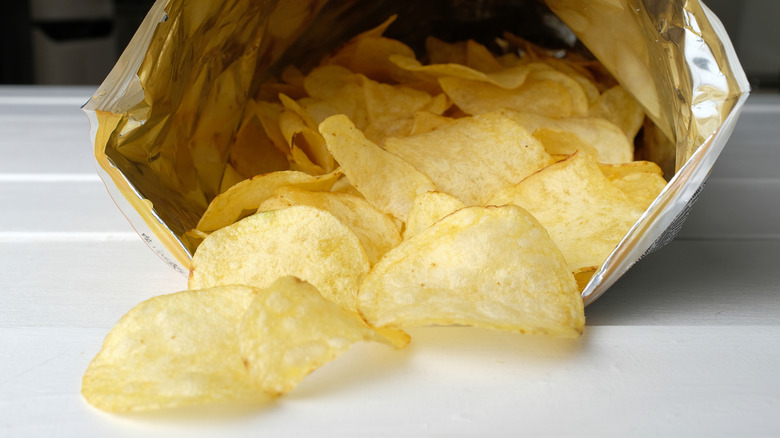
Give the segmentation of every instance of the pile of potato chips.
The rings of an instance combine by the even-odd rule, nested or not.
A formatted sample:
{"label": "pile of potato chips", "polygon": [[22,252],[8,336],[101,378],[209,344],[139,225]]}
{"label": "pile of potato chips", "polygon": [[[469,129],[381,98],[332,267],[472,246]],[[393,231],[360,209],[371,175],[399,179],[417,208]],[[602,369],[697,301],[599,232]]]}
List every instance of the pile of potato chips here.
{"label": "pile of potato chips", "polygon": [[350,40],[306,74],[290,65],[277,79],[265,83],[245,108],[243,122],[236,133],[219,194],[185,238],[197,249],[192,260],[188,291],[153,298],[132,309],[112,330],[84,376],[82,393],[91,404],[108,411],[139,411],[219,401],[264,399],[288,392],[308,374],[362,340],[379,341],[401,350],[411,341],[404,328],[426,325],[464,325],[516,332],[576,338],[583,330],[585,317],[580,291],[666,184],[656,163],[635,160],[634,141],[645,120],[642,109],[596,62],[568,53],[546,51],[508,33],[496,42],[506,50],[499,57],[475,41],[450,43],[429,37],[423,64],[404,43],[382,36],[394,18]]}

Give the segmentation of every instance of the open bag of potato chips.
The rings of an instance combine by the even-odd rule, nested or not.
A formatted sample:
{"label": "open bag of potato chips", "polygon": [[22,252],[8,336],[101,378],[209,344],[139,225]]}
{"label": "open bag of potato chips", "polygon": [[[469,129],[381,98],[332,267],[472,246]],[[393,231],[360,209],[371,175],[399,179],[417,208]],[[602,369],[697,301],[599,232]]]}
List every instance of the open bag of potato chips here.
{"label": "open bag of potato chips", "polygon": [[[189,276],[189,291],[151,300],[132,310],[109,336],[85,377],[84,393],[91,402],[109,410],[136,410],[288,392],[302,377],[358,340],[375,340],[401,349],[410,341],[403,328],[425,325],[465,325],[574,338],[584,326],[583,306],[595,300],[642,257],[675,237],[734,127],[750,89],[728,38],[716,17],[699,1],[610,0],[374,1],[350,0],[158,0],[110,75],[84,109],[89,116],[100,174],[114,199],[147,244],[170,266]],[[139,394],[114,381],[135,368],[127,362],[127,336],[148,342],[160,328],[149,329],[145,318],[157,312],[182,313],[181,321],[202,319],[197,300],[216,309],[225,324],[207,321],[187,336],[215,340],[183,355],[208,358],[212,347],[231,363],[199,361],[198,370],[216,383],[182,402],[175,381],[142,381],[157,392]],[[301,323],[290,306],[321,315],[320,331]],[[154,368],[171,365],[156,356]]]}

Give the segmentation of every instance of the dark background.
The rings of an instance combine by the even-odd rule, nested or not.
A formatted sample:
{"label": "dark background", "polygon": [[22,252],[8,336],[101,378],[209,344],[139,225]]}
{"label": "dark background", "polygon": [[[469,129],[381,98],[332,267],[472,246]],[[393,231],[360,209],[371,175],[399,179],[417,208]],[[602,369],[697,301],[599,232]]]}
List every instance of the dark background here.
{"label": "dark background", "polygon": [[[75,84],[96,85],[101,84],[155,0],[6,0],[0,15],[0,84]],[[777,92],[780,85],[780,0],[704,0],[723,22],[734,44],[754,91]]]}

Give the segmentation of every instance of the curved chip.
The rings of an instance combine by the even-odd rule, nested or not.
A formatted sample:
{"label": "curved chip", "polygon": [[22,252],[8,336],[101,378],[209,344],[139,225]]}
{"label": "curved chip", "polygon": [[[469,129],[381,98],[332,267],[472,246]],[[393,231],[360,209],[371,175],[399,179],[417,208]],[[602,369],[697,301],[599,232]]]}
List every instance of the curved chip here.
{"label": "curved chip", "polygon": [[429,177],[438,188],[460,199],[467,205],[478,205],[484,203],[495,191],[518,182],[527,176],[552,163],[552,159],[540,143],[531,136],[529,132],[508,117],[498,113],[488,113],[477,116],[457,119],[431,132],[400,138],[388,138],[385,142],[385,149],[402,158]]}
{"label": "curved chip", "polygon": [[578,152],[564,160],[556,163],[530,176],[516,185],[497,192],[488,203],[493,205],[515,204],[527,209],[547,230],[564,255],[573,273],[583,267],[600,266],[629,230],[643,212],[628,196],[608,180],[590,155]]}
{"label": "curved chip", "polygon": [[401,220],[405,219],[415,197],[422,193],[436,190],[434,183],[425,175],[413,166],[399,157],[381,148],[366,138],[362,132],[358,130],[349,118],[343,115],[336,115],[328,118],[320,124],[319,129],[325,140],[328,148],[353,186],[373,205],[381,211],[389,214]]}
{"label": "curved chip", "polygon": [[405,241],[385,255],[366,277],[360,289],[359,300],[360,312],[371,325],[399,328],[434,324],[461,324],[516,332],[545,334],[564,337],[576,337],[582,332],[584,324],[583,303],[573,276],[560,252],[541,225],[527,212],[521,208],[511,205],[500,207],[466,207],[442,219],[429,228]]}
{"label": "curved chip", "polygon": [[403,238],[407,239],[417,234],[426,229],[434,223],[444,217],[466,206],[464,203],[457,198],[444,192],[426,192],[416,198],[407,218],[406,226],[403,233]]}
{"label": "curved chip", "polygon": [[539,137],[547,138],[548,142],[543,144],[551,154],[563,153],[568,154],[575,152],[575,150],[550,150],[548,144],[554,144],[555,134],[564,141],[569,140],[572,134],[586,144],[585,150],[596,152],[594,158],[601,163],[617,164],[631,162],[634,156],[634,145],[618,126],[605,119],[592,117],[553,118],[533,113],[508,110],[503,110],[502,113],[536,136],[536,132],[540,130],[545,134]]}
{"label": "curved chip", "polygon": [[92,361],[83,377],[82,394],[89,403],[101,409],[112,412],[143,411],[233,400],[250,400],[261,401],[269,397],[252,382],[242,360],[239,344],[239,328],[246,312],[259,290],[250,287],[230,285],[201,290],[193,290],[155,297],[137,305],[124,316],[107,335],[101,350]]}
{"label": "curved chip", "polygon": [[327,190],[341,177],[341,173],[337,170],[321,176],[312,176],[306,173],[298,171],[280,171],[257,176],[237,183],[213,199],[197,224],[196,229],[207,233],[229,225],[246,216],[255,212],[262,202],[272,196],[277,188],[285,186],[294,186],[314,190]]}
{"label": "curved chip", "polygon": [[274,199],[278,199],[275,207],[287,205],[309,205],[331,213],[354,232],[363,246],[371,264],[375,264],[386,252],[401,241],[401,235],[398,227],[391,217],[379,211],[364,199],[348,193],[326,192],[315,192],[303,190],[292,187],[284,187],[277,190]]}
{"label": "curved chip", "polygon": [[240,327],[240,349],[242,358],[255,385],[272,394],[282,394],[290,391],[310,373],[345,352],[357,341],[374,341],[388,343],[386,339],[368,326],[356,313],[347,311],[322,297],[315,287],[294,277],[283,277],[271,284],[256,297],[247,311]]}
{"label": "curved chip", "polygon": [[244,284],[261,288],[267,286],[280,277],[291,275],[311,283],[328,299],[349,310],[356,310],[358,286],[371,265],[359,240],[351,230],[331,214],[314,207],[300,205],[282,209],[257,213],[242,220],[212,233],[201,243],[192,259],[189,283],[189,289],[198,289],[227,284]]}

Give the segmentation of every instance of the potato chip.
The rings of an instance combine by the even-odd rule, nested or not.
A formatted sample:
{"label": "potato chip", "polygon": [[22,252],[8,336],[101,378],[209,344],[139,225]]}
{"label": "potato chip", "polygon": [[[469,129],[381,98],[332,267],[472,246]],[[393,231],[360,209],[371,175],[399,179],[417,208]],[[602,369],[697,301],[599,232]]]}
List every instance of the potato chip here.
{"label": "potato chip", "polygon": [[490,73],[486,73],[462,64],[435,64],[423,65],[415,59],[410,57],[394,56],[389,59],[400,68],[416,73],[423,78],[429,78],[428,80],[434,81],[439,78],[452,77],[482,82],[496,85],[502,88],[511,89],[517,88],[523,84],[531,70],[528,66],[523,65],[497,70]]}
{"label": "potato chip", "polygon": [[639,173],[652,173],[663,177],[663,172],[659,165],[651,161],[643,161],[639,160],[627,163],[613,164],[609,164],[599,163],[599,167],[607,178],[611,180],[614,180],[630,174]]}
{"label": "potato chip", "polygon": [[413,205],[408,214],[405,228],[403,234],[403,239],[407,239],[417,234],[431,226],[435,222],[459,209],[464,208],[465,204],[457,198],[444,192],[426,192],[415,198]]}
{"label": "potato chip", "polygon": [[525,333],[534,333],[565,337],[576,337],[582,332],[584,324],[583,303],[573,276],[560,252],[541,225],[527,211],[515,206],[491,207],[475,207],[461,209],[437,222],[429,228],[405,241],[389,252],[366,276],[359,293],[360,313],[373,325],[399,328],[435,324],[460,324]]}
{"label": "potato chip", "polygon": [[413,122],[413,114],[419,111],[430,111],[439,114],[443,113],[450,105],[449,101],[443,94],[433,98],[428,93],[405,86],[384,84],[363,77],[361,82],[364,90],[365,107],[367,111],[368,125],[364,131],[367,138],[379,144],[389,135],[409,130]]}
{"label": "potato chip", "polygon": [[362,74],[374,80],[385,82],[406,82],[412,77],[407,72],[397,67],[388,60],[391,55],[414,56],[413,50],[405,44],[400,41],[381,36],[388,26],[396,19],[392,16],[379,26],[356,36],[346,43],[335,53],[324,61],[326,65],[330,64],[341,65],[354,72]]}
{"label": "potato chip", "polygon": [[[229,163],[232,168],[245,179],[261,174],[289,169],[288,155],[281,152],[266,133],[262,124],[255,114],[251,113],[245,118],[234,139],[230,150]],[[224,174],[222,187],[226,189],[224,181]],[[232,185],[239,181],[234,181]]]}
{"label": "potato chip", "polygon": [[[634,151],[634,145],[617,126],[604,119],[587,117],[555,118],[532,113],[508,110],[504,110],[500,112],[512,119],[531,133],[543,128],[549,130],[543,135],[551,146],[561,141],[554,138],[556,133],[564,139],[568,138],[566,132],[576,135],[582,141],[588,145],[587,151],[596,151],[595,160],[604,163],[623,163],[633,161]],[[569,150],[564,152],[559,149],[555,150],[547,150],[551,153],[572,153],[576,150]]]}
{"label": "potato chip", "polygon": [[573,273],[576,282],[577,282],[578,289],[581,293],[585,289],[598,268],[597,266],[592,266],[590,267],[584,267],[579,269]]}
{"label": "potato chip", "polygon": [[387,138],[384,148],[406,160],[429,177],[438,188],[460,199],[467,205],[481,205],[498,189],[515,183],[552,162],[551,157],[545,151],[541,144],[519,125],[501,114],[490,113],[477,116],[458,119],[431,132],[402,138]]}
{"label": "potato chip", "polygon": [[432,36],[428,36],[425,41],[426,53],[430,64],[457,64],[466,65],[467,63],[466,44],[465,40],[454,43],[447,42]]}
{"label": "potato chip", "polygon": [[325,140],[329,150],[340,165],[342,170],[354,187],[376,208],[401,220],[405,219],[415,197],[424,192],[437,190],[430,179],[410,164],[399,157],[384,150],[367,139],[345,115],[337,115],[329,118],[321,123],[319,129]]}
{"label": "potato chip", "polygon": [[554,57],[546,57],[543,62],[558,71],[565,74],[578,83],[586,95],[589,106],[591,106],[597,101],[600,96],[600,92],[595,82],[595,78],[588,70],[577,65],[568,60]]}
{"label": "potato chip", "polygon": [[322,174],[332,171],[336,167],[334,159],[327,150],[324,140],[316,129],[317,125],[306,110],[295,101],[280,93],[279,98],[285,108],[279,116],[279,123],[280,129],[292,152],[293,165],[297,165],[306,170],[311,174]]}
{"label": "potato chip", "polygon": [[224,192],[214,198],[201,218],[196,227],[199,231],[210,232],[225,227],[248,215],[253,214],[262,202],[271,196],[277,188],[288,185],[313,190],[328,190],[342,174],[338,171],[319,176],[312,176],[302,172],[294,171],[280,171],[263,175],[259,175],[234,185]]}
{"label": "potato chip", "polygon": [[567,117],[579,115],[568,89],[561,83],[549,80],[526,80],[523,85],[511,90],[492,84],[478,81],[462,79],[455,77],[441,77],[439,81],[440,86],[449,97],[457,106],[468,114],[475,115],[495,111],[502,108],[506,108],[521,111],[534,112],[551,117]]}
{"label": "potato chip", "polygon": [[337,65],[325,65],[314,68],[310,73],[305,76],[303,84],[306,91],[310,97],[318,99],[327,99],[333,96],[336,92],[349,84],[356,84],[358,76],[354,72],[345,67]]}
{"label": "potato chip", "polygon": [[598,152],[593,145],[585,141],[572,131],[542,127],[533,131],[533,137],[539,141],[547,152],[553,156],[556,161],[559,161],[578,151],[581,151],[594,157],[598,157]]}
{"label": "potato chip", "polygon": [[290,391],[310,373],[344,353],[357,341],[375,341],[387,343],[386,339],[370,328],[356,313],[347,311],[322,297],[318,290],[310,284],[293,277],[283,277],[274,282],[257,295],[245,315],[239,331],[241,355],[253,382],[256,386],[272,394],[282,394]]}
{"label": "potato chip", "polygon": [[278,210],[260,212],[210,234],[200,245],[192,258],[189,282],[191,290],[227,284],[244,284],[261,288],[267,286],[280,277],[292,275],[312,284],[328,299],[348,310],[356,310],[356,299],[358,287],[370,265],[368,258],[359,240],[352,231],[331,214],[313,207],[300,205]]}
{"label": "potato chip", "polygon": [[646,210],[659,195],[666,185],[666,181],[662,177],[654,173],[643,172],[625,175],[611,181],[632,200],[639,209]]}
{"label": "potato chip", "polygon": [[600,117],[610,121],[620,128],[629,139],[634,139],[642,126],[645,118],[645,112],[639,104],[622,86],[617,85],[605,91],[604,91],[589,109],[588,115],[592,117]]}
{"label": "potato chip", "polygon": [[413,116],[412,124],[407,135],[412,135],[421,134],[435,130],[453,121],[454,119],[426,111],[418,111]]}
{"label": "potato chip", "polygon": [[220,185],[220,193],[222,193],[234,185],[248,178],[236,171],[230,163],[227,163],[224,170],[222,179]]}
{"label": "potato chip", "polygon": [[397,245],[401,240],[400,230],[392,219],[375,208],[363,198],[345,193],[323,192],[313,192],[291,187],[281,187],[275,193],[275,197],[270,199],[278,199],[289,205],[306,205],[318,208],[332,214],[353,231],[360,241],[372,265],[376,263],[389,249]]}
{"label": "potato chip", "polygon": [[583,267],[600,266],[643,212],[628,196],[610,182],[603,174],[596,163],[589,155],[579,152],[566,159],[551,165],[515,185],[501,190],[490,199],[489,204],[494,205],[515,204],[527,209],[546,229],[563,254],[572,273]]}
{"label": "potato chip", "polygon": [[265,133],[280,153],[289,158],[290,154],[288,144],[285,140],[283,135],[279,127],[278,119],[283,109],[282,105],[274,102],[256,101],[249,101],[244,112],[254,114],[260,122]]}
{"label": "potato chip", "polygon": [[114,412],[142,411],[232,400],[259,401],[269,397],[253,383],[243,362],[239,345],[239,329],[245,313],[259,291],[251,287],[230,285],[201,290],[193,290],[155,297],[136,306],[123,316],[106,337],[101,350],[91,362],[83,377],[82,393],[89,403],[103,410]]}
{"label": "potato chip", "polygon": [[497,71],[502,69],[503,67],[496,59],[496,57],[483,45],[473,40],[467,40],[466,45],[466,65],[476,70],[488,73]]}

